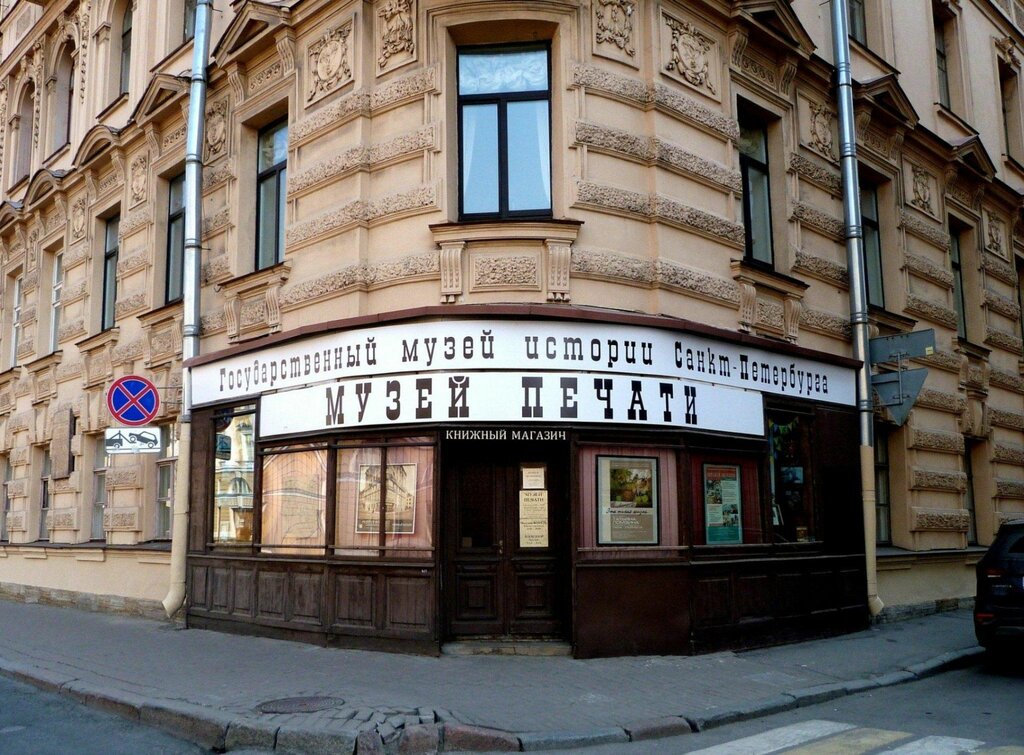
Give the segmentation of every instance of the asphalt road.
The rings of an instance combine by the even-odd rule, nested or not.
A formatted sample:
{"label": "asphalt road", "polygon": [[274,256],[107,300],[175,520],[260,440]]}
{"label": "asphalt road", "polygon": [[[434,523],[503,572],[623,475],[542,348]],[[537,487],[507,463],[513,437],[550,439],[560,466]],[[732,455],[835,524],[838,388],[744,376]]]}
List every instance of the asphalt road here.
{"label": "asphalt road", "polygon": [[85,707],[65,697],[5,678],[0,677],[0,753],[7,755],[63,755],[70,753],[77,755],[196,755],[209,752],[197,746],[141,724]]}
{"label": "asphalt road", "polygon": [[916,682],[870,691],[760,719],[678,737],[621,745],[607,745],[586,750],[595,755],[635,755],[639,753],[690,753],[714,747],[709,755],[754,754],[786,751],[792,748],[801,753],[858,753],[892,751],[937,755],[972,750],[983,752],[1009,746],[1000,753],[1024,753],[1024,718],[1020,702],[1024,696],[1024,658],[1010,662],[983,662],[969,668],[948,672]]}

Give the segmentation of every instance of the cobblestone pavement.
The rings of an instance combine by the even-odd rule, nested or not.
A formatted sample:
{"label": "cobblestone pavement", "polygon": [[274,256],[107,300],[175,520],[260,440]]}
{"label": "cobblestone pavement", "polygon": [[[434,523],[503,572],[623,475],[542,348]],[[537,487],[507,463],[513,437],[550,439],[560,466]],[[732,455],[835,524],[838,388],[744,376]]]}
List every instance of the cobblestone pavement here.
{"label": "cobblestone pavement", "polygon": [[978,653],[969,611],[949,612],[875,627],[850,635],[754,651],[683,657],[634,657],[582,661],[564,657],[474,656],[429,657],[324,648],[296,643],[180,628],[161,622],[0,600],[0,672],[64,693],[81,701],[150,723],[210,747],[279,749],[297,752],[380,752],[400,746],[406,752],[428,752],[439,749],[552,749],[665,735],[761,715],[878,686],[908,681],[967,661]]}

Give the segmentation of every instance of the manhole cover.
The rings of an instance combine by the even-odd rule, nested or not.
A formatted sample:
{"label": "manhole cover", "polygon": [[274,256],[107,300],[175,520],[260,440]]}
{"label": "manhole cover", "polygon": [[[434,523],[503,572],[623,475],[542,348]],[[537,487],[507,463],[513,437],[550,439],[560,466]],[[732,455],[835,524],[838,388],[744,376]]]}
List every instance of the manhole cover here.
{"label": "manhole cover", "polygon": [[316,696],[304,696],[279,699],[261,703],[256,708],[260,713],[277,714],[310,713],[344,705],[344,700],[336,697]]}

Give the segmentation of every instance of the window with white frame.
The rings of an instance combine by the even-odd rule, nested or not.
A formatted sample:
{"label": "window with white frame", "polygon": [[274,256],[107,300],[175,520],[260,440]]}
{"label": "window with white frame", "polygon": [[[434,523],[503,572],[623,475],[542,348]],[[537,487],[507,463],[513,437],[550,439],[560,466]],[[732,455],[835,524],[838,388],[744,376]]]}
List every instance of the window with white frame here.
{"label": "window with white frame", "polygon": [[549,48],[545,45],[461,48],[458,53],[459,185],[459,216],[464,219],[505,218],[551,216],[550,81]]}
{"label": "window with white frame", "polygon": [[92,491],[92,499],[90,523],[90,540],[105,540],[104,519],[104,511],[107,503],[106,490],[106,474],[110,458],[106,452],[104,436],[94,436],[93,470]]}
{"label": "window with white frame", "polygon": [[50,476],[52,467],[50,453],[45,448],[42,452],[42,460],[40,480],[40,498],[39,541],[45,541],[49,539],[49,513],[51,506]]}
{"label": "window with white frame", "polygon": [[160,454],[157,464],[156,528],[155,533],[156,539],[170,539],[173,519],[174,480],[178,453],[178,441],[175,431],[176,425],[165,425],[160,428],[161,437]]}
{"label": "window with white frame", "polygon": [[17,365],[17,356],[22,334],[23,276],[19,275],[13,279],[13,285],[11,303],[11,336],[9,356],[9,366],[12,368]]}
{"label": "window with white frame", "polygon": [[59,331],[61,323],[62,307],[63,272],[63,259],[61,254],[53,255],[52,269],[50,305],[51,314],[50,321],[49,348],[51,352],[56,351],[59,347]]}

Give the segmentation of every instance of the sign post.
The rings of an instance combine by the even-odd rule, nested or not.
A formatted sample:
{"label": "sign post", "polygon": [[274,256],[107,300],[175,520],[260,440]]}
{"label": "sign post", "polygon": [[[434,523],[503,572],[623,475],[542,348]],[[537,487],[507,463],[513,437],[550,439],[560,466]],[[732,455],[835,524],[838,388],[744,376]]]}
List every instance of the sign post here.
{"label": "sign post", "polygon": [[895,361],[897,368],[895,372],[875,374],[871,376],[871,383],[879,399],[880,405],[886,407],[896,425],[903,426],[927,376],[927,368],[905,369],[903,360],[928,356],[934,353],[935,347],[934,329],[923,330],[870,339],[870,360],[873,365]]}
{"label": "sign post", "polygon": [[113,418],[124,425],[135,427],[145,425],[155,418],[159,410],[160,402],[158,390],[150,380],[140,376],[128,375],[115,380],[108,390],[106,397],[107,406]]}

